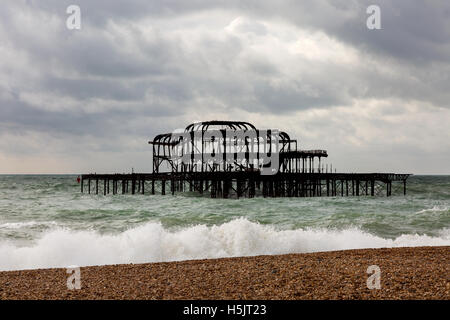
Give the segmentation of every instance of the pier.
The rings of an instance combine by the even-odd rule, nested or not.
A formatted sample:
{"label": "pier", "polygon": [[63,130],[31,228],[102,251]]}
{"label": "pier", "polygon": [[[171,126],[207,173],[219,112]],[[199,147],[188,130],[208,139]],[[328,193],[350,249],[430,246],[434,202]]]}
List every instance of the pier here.
{"label": "pier", "polygon": [[168,193],[173,194],[187,191],[208,194],[213,198],[232,198],[261,196],[266,197],[310,197],[333,196],[392,196],[392,184],[397,186],[397,193],[406,194],[406,181],[409,174],[373,173],[304,173],[299,174],[287,173],[278,174],[274,176],[261,176],[254,172],[240,173],[221,173],[212,172],[208,173],[185,174],[181,173],[161,173],[157,174],[149,173],[114,174],[86,174],[81,176],[81,192],[100,194],[159,194],[164,195]]}
{"label": "pier", "polygon": [[153,173],[107,174],[82,174],[81,179],[81,192],[107,195],[112,194],[159,194],[163,195],[184,192],[190,192],[215,198],[289,197],[390,196],[394,193],[406,195],[406,183],[410,174],[380,173],[334,173],[322,164],[320,159],[328,157],[327,151],[319,149],[311,150],[298,149],[297,140],[291,139],[287,133],[276,130],[258,130],[249,122],[226,121],[211,121],[191,124],[183,132],[160,134],[148,143],[153,146]]}

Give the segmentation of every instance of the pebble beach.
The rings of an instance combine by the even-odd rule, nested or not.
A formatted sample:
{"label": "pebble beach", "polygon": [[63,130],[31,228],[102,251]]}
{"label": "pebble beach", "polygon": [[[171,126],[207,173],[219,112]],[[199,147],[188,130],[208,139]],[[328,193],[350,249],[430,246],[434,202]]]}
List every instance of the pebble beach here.
{"label": "pebble beach", "polygon": [[[80,271],[81,288],[72,290],[67,289],[67,279],[70,275],[62,268],[12,271],[0,272],[0,299],[142,299],[284,299],[292,300],[305,299],[450,299],[450,246],[439,247],[416,247],[348,250],[299,254],[273,255],[140,264],[128,264],[81,267]],[[367,280],[372,274],[366,271],[371,264],[380,267],[380,289],[368,288]]]}

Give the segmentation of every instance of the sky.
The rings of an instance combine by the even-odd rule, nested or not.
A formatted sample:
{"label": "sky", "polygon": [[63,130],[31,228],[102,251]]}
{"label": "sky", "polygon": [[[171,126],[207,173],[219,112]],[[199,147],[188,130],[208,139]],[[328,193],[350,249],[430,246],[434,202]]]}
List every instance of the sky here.
{"label": "sky", "polygon": [[[424,174],[450,174],[450,2],[446,0],[425,1],[391,0],[314,0],[292,1],[131,0],[125,1],[103,0],[42,0],[38,1],[6,0],[0,6],[0,173],[81,173],[150,172],[152,152],[148,143],[156,134],[170,132],[196,121],[219,120],[249,121],[260,128],[282,129],[298,140],[300,149],[326,149],[329,155],[326,161],[339,172],[386,172]],[[81,14],[80,29],[68,29],[66,8],[78,4]],[[369,29],[367,7],[373,4],[380,7],[380,29]]]}

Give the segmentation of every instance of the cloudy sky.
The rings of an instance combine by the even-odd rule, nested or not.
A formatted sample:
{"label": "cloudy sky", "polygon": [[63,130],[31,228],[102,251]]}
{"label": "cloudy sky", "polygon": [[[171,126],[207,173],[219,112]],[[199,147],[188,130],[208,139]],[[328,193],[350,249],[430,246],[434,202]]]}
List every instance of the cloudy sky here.
{"label": "cloudy sky", "polygon": [[[329,150],[329,161],[338,171],[359,172],[391,172],[423,174],[450,174],[450,1],[372,0],[368,1],[338,0],[269,1],[153,0],[69,0],[5,0],[0,6],[0,173],[71,173],[108,172],[151,171],[151,148],[146,142],[156,134],[183,127],[194,121],[220,119],[249,121],[261,128],[279,128],[298,138],[303,149],[318,148]],[[66,8],[73,3],[81,8],[81,30],[68,30]],[[366,9],[372,3],[381,8],[381,30],[368,30]]]}

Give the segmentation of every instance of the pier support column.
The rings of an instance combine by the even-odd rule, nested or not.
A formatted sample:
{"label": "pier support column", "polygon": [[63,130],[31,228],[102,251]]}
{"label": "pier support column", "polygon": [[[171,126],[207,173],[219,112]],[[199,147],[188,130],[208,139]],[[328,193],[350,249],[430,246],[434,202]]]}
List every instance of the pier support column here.
{"label": "pier support column", "polygon": [[217,193],[219,197],[223,197],[223,191],[222,184],[222,180],[218,180],[217,183]]}
{"label": "pier support column", "polygon": [[314,180],[313,183],[313,187],[312,189],[314,198],[316,196],[317,196],[318,191],[317,190],[317,184],[318,186],[317,180]]}
{"label": "pier support column", "polygon": [[167,181],[163,180],[161,181],[162,185],[162,189],[161,194],[164,195],[165,195],[165,182]]}
{"label": "pier support column", "polygon": [[238,198],[242,196],[242,181],[238,179],[236,180],[236,184],[237,198]]}
{"label": "pier support column", "polygon": [[406,179],[404,179],[403,182],[403,192],[405,196],[406,194]]}
{"label": "pier support column", "polygon": [[230,182],[228,180],[224,180],[223,183],[223,198],[228,198],[229,196]]}
{"label": "pier support column", "polygon": [[216,198],[217,196],[217,181],[215,180],[211,180],[210,194],[211,198]]}
{"label": "pier support column", "polygon": [[289,197],[293,197],[295,193],[295,187],[294,180],[290,179],[289,178],[288,185],[288,189],[287,196]]}
{"label": "pier support column", "polygon": [[253,198],[255,195],[255,182],[253,180],[249,180],[249,198]]}
{"label": "pier support column", "polygon": [[267,189],[268,187],[267,192],[269,193],[267,193],[269,197],[273,197],[274,195],[274,182],[271,180],[267,182]]}

